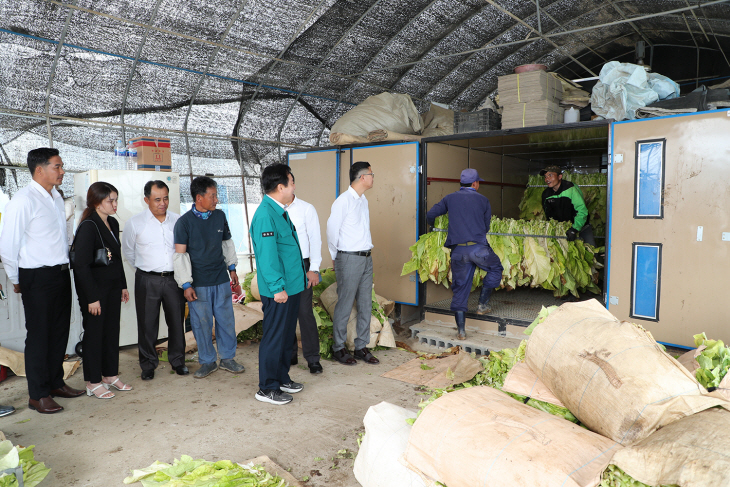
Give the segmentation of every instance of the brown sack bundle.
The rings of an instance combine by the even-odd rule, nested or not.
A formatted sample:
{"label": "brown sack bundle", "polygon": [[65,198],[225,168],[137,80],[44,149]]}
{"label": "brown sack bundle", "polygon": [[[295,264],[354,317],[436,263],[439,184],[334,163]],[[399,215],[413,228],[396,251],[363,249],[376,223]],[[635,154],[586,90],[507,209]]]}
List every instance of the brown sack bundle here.
{"label": "brown sack bundle", "polygon": [[620,445],[563,419],[525,405],[497,390],[484,386],[478,386],[460,390],[443,395],[425,408],[411,430],[404,458],[410,468],[424,476],[450,486],[490,487],[516,486],[545,487],[592,487],[598,484],[601,474]]}
{"label": "brown sack bundle", "polygon": [[404,134],[415,134],[420,133],[423,127],[421,118],[409,95],[386,92],[371,96],[341,116],[331,128],[331,133],[348,134],[352,136],[367,137],[368,133],[374,130],[383,129]]}
{"label": "brown sack bundle", "polygon": [[548,316],[544,322],[535,328],[527,344],[526,362],[536,375],[553,393],[582,423],[593,431],[625,445],[630,445],[646,437],[656,430],[682,418],[714,406],[728,404],[722,399],[704,396],[707,392],[685,368],[661,348],[647,331],[635,324],[619,321],[595,299],[583,302],[564,304]]}
{"label": "brown sack bundle", "polygon": [[711,409],[677,421],[652,434],[641,441],[616,453],[611,462],[635,479],[649,485],[678,485],[682,487],[730,487],[730,412],[723,409]]}

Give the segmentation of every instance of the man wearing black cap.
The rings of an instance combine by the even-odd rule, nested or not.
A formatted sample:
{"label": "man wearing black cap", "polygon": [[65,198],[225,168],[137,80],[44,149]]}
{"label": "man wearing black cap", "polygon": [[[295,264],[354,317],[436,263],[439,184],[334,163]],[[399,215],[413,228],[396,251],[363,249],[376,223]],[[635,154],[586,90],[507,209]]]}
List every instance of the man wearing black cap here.
{"label": "man wearing black cap", "polygon": [[451,250],[451,264],[453,297],[451,307],[454,312],[457,326],[457,338],[461,340],[466,339],[465,326],[465,314],[468,309],[468,299],[476,266],[486,271],[477,311],[481,315],[489,313],[491,309],[488,305],[492,292],[501,282],[503,268],[498,257],[487,243],[486,235],[490,228],[491,208],[489,199],[477,192],[481,179],[475,169],[465,169],[461,174],[459,191],[447,195],[427,212],[428,223],[432,226],[437,216],[448,213],[449,219],[448,233],[445,246]]}
{"label": "man wearing black cap", "polygon": [[562,181],[562,169],[556,166],[550,166],[540,171],[540,175],[544,176],[547,186],[542,195],[542,205],[547,219],[553,219],[559,221],[568,221],[572,223],[572,227],[566,231],[567,241],[573,241],[579,236],[585,243],[595,246],[595,240],[593,234],[592,227],[588,222],[588,211],[580,188],[569,181]]}

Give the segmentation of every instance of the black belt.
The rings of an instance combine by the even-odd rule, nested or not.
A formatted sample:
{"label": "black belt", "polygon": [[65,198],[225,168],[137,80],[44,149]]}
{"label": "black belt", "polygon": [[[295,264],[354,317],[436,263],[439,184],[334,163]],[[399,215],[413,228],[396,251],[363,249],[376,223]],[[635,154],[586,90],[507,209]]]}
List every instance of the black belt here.
{"label": "black belt", "polygon": [[174,276],[174,271],[155,272],[151,271],[145,271],[140,269],[136,269],[140,272],[144,274],[148,274],[162,277],[169,276]]}
{"label": "black belt", "polygon": [[69,269],[69,264],[67,263],[63,264],[61,264],[53,266],[43,266],[40,268],[47,269],[54,269],[63,271]]}
{"label": "black belt", "polygon": [[371,255],[372,250],[362,251],[346,251],[338,250],[338,254],[339,253],[354,255],[367,257]]}

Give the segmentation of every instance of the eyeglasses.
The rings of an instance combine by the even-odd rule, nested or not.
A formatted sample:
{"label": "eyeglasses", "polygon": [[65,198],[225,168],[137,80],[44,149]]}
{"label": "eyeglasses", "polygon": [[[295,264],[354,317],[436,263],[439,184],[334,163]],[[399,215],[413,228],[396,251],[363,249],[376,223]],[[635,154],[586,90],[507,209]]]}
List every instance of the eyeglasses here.
{"label": "eyeglasses", "polygon": [[371,172],[372,173],[368,173],[362,174],[362,176],[366,176],[369,175],[373,177],[374,177],[375,174]]}

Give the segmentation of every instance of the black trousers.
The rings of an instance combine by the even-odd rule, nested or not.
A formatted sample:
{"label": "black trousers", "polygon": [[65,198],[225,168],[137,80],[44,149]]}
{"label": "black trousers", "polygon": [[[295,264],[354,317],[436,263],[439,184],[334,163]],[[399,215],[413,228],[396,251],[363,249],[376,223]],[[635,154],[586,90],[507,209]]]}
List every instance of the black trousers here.
{"label": "black trousers", "polygon": [[83,366],[84,380],[93,383],[101,383],[102,376],[109,377],[118,375],[119,369],[119,352],[120,320],[122,287],[118,281],[107,282],[97,281],[101,311],[101,315],[93,315],[88,312],[89,301],[80,291],[80,286],[76,286],[83,319],[84,334],[82,343],[83,351]]}
{"label": "black trousers", "polygon": [[301,293],[290,295],[285,303],[276,303],[274,299],[261,295],[263,316],[263,335],[259,347],[259,388],[265,391],[279,389],[281,384],[290,382],[290,378],[288,373],[291,362],[291,344],[296,336],[296,323]]}
{"label": "black trousers", "polygon": [[[313,292],[313,287],[309,287],[300,293],[300,301],[298,313],[298,319],[301,335],[302,347],[303,355],[308,363],[320,362],[318,329],[312,306]],[[297,357],[298,353],[298,342],[295,334],[293,349],[293,353],[292,357]],[[307,272],[310,270],[310,261],[307,257],[304,261],[305,268]]]}
{"label": "black trousers", "polygon": [[72,298],[70,274],[68,268],[62,271],[60,266],[31,269],[19,268],[19,280],[22,296],[27,334],[25,344],[25,367],[30,399],[37,400],[49,396],[51,390],[63,387],[64,383],[62,366],[69,335]]}
{"label": "black trousers", "polygon": [[159,331],[160,304],[162,306],[168,328],[168,361],[172,367],[182,366],[185,362],[184,316],[185,302],[183,290],[179,288],[173,276],[158,276],[137,269],[135,276],[135,302],[137,319],[138,337],[139,362],[142,370],[152,370],[158,366],[159,361],[155,346]]}

